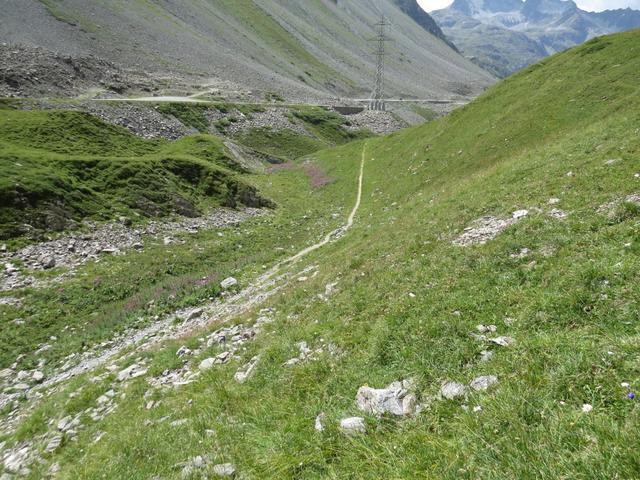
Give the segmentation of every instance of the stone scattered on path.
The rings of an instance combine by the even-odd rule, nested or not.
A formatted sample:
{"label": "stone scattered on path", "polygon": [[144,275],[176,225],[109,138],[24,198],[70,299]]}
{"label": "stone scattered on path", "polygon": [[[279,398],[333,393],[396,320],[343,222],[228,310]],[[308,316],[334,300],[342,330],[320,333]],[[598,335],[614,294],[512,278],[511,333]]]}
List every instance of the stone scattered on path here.
{"label": "stone scattered on path", "polygon": [[462,384],[458,382],[445,382],[440,389],[440,393],[442,397],[448,400],[453,400],[457,398],[464,397],[466,394],[466,387]]}
{"label": "stone scattered on path", "polygon": [[492,385],[498,384],[498,377],[493,375],[489,375],[485,376],[481,376],[476,378],[471,382],[469,386],[474,390],[479,392],[488,390]]}
{"label": "stone scattered on path", "polygon": [[401,382],[397,381],[392,383],[388,387],[381,389],[377,389],[366,386],[360,387],[357,393],[356,400],[356,404],[360,410],[377,415],[381,415],[388,413],[399,416],[411,415],[415,413],[417,401],[415,395],[409,393],[408,388],[411,384],[410,380]]}
{"label": "stone scattered on path", "polygon": [[340,427],[344,434],[351,435],[361,433],[366,433],[366,428],[364,418],[360,417],[350,417],[340,420]]}

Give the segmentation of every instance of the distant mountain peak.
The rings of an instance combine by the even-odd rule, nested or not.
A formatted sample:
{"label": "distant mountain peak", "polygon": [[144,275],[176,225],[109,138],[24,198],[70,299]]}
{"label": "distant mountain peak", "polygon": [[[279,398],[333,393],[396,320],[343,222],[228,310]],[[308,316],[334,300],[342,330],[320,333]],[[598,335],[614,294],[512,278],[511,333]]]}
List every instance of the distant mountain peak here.
{"label": "distant mountain peak", "polygon": [[482,12],[487,12],[496,13],[516,11],[521,9],[523,4],[522,0],[455,0],[450,8],[458,11],[467,15],[472,16]]}
{"label": "distant mountain peak", "polygon": [[640,11],[631,9],[608,10],[601,12],[582,11],[573,0],[455,0],[449,8],[432,12],[432,16],[439,22],[445,33],[458,47],[462,53],[487,70],[499,76],[506,76],[546,56],[566,49],[596,36],[640,28]]}
{"label": "distant mountain peak", "polygon": [[525,1],[522,7],[522,12],[528,19],[537,20],[546,17],[564,15],[568,12],[573,11],[578,11],[579,9],[576,3],[572,0],[525,0]]}

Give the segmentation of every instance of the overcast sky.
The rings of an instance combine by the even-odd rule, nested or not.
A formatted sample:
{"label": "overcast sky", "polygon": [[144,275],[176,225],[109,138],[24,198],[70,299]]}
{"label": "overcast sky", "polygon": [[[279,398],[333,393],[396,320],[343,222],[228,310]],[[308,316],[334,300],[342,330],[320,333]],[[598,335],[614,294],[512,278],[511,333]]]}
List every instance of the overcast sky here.
{"label": "overcast sky", "polygon": [[[607,9],[624,8],[629,7],[640,10],[640,0],[576,0],[576,2],[580,8],[590,11],[601,11]],[[430,11],[435,10],[449,6],[452,2],[452,0],[417,0],[425,10]]]}

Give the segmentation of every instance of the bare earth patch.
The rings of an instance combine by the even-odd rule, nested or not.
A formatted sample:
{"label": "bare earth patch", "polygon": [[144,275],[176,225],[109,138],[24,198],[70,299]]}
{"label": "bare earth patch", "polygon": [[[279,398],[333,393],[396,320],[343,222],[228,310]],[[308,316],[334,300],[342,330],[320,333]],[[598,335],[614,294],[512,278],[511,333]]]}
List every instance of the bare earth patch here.
{"label": "bare earth patch", "polygon": [[316,165],[309,164],[304,167],[305,174],[309,177],[312,188],[320,188],[331,183],[335,181],[335,179],[327,175],[321,168]]}

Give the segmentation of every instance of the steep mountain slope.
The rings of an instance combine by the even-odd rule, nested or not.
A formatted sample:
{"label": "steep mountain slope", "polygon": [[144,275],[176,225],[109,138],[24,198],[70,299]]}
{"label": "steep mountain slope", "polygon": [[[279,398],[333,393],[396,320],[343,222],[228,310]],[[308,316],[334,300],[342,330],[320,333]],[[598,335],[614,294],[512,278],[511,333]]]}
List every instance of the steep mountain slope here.
{"label": "steep mountain slope", "polygon": [[438,25],[432,17],[418,4],[417,0],[394,0],[395,4],[405,13],[431,34],[444,41],[451,47],[457,51],[457,49],[453,43],[448,40]]}
{"label": "steep mountain slope", "polygon": [[290,98],[325,98],[329,96],[367,96],[370,92],[375,66],[370,40],[374,35],[373,27],[382,11],[394,25],[391,35],[395,41],[388,58],[389,69],[388,88],[391,95],[446,98],[459,93],[477,94],[494,81],[489,75],[456,53],[441,38],[436,38],[437,28],[426,29],[404,13],[393,0],[382,0],[380,9],[367,0],[314,0],[307,2],[287,0],[198,0],[190,2],[141,0],[133,2],[118,0],[103,2],[79,0],[9,0],[4,3],[0,37],[5,42],[33,44],[68,54],[82,55],[93,54],[124,66],[164,73],[198,76],[200,83],[207,81],[213,86],[225,85],[227,89],[276,91]]}
{"label": "steep mountain slope", "polygon": [[[5,464],[16,470],[29,463],[31,478],[41,478],[54,464],[60,478],[201,478],[232,470],[244,478],[488,478],[635,478],[639,467],[634,439],[640,422],[636,393],[640,380],[638,339],[640,179],[640,32],[636,31],[593,40],[528,68],[497,85],[472,104],[428,125],[310,155],[292,168],[253,177],[254,185],[281,206],[272,217],[247,224],[239,231],[204,232],[180,245],[151,248],[138,256],[115,257],[83,270],[48,289],[15,291],[26,307],[0,306],[9,319],[29,313],[29,320],[2,336],[13,343],[19,329],[58,339],[37,355],[25,344],[22,381],[45,359],[44,373],[52,378],[77,361],[70,347],[83,340],[100,345],[110,330],[132,323],[136,331],[161,320],[164,330],[177,325],[183,334],[168,343],[141,339],[150,348],[122,346],[121,355],[91,364],[97,369],[56,386],[26,384],[26,402],[5,409]],[[380,388],[403,379],[412,380],[393,387],[387,405],[398,414],[397,397],[406,398],[406,416],[361,411],[355,401],[360,386]],[[207,272],[219,279],[232,272],[239,281],[241,292],[208,304],[211,285],[190,285]],[[205,308],[166,314],[173,292],[186,292],[182,306]],[[329,242],[296,261],[275,263],[324,238]],[[306,173],[311,166],[333,180],[311,189]],[[356,415],[363,418],[360,428],[345,435],[339,421]],[[114,346],[91,347],[80,358],[86,360]],[[129,304],[126,317],[117,316],[109,306]],[[355,222],[349,231],[339,230],[353,210]],[[123,273],[136,275],[133,286],[123,285]],[[251,290],[269,278],[272,290]],[[246,309],[233,310],[248,297]]]}
{"label": "steep mountain slope", "polygon": [[572,1],[559,0],[457,0],[450,7],[432,13],[434,17],[446,33],[459,47],[461,51],[479,65],[500,77],[506,76],[546,56],[583,42],[595,36],[622,31],[640,27],[640,11],[629,9],[609,10],[599,13],[583,11]]}

